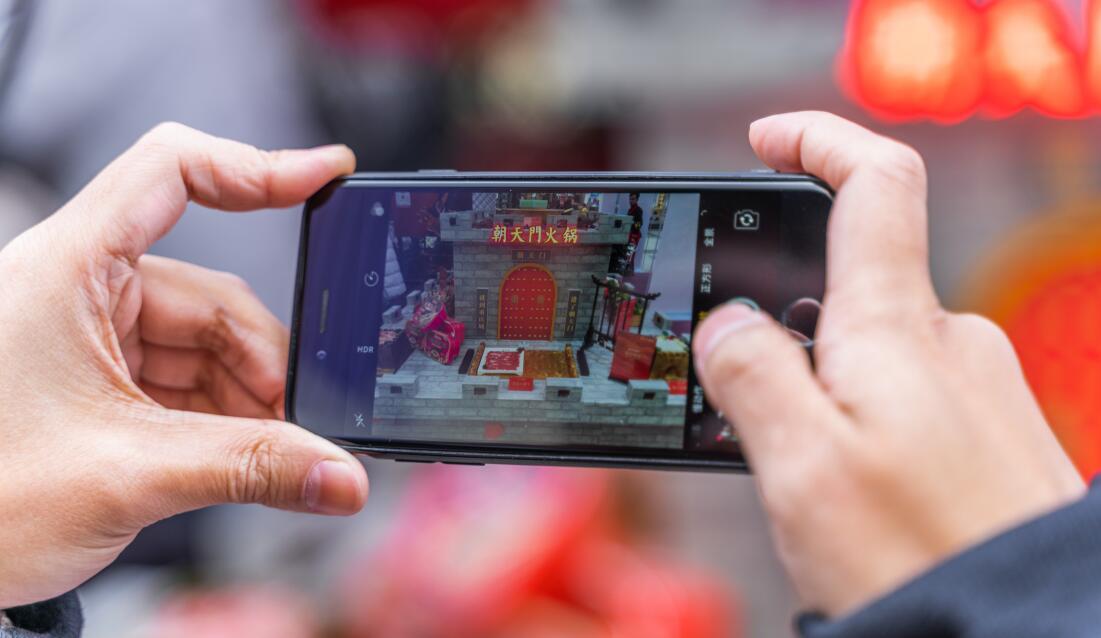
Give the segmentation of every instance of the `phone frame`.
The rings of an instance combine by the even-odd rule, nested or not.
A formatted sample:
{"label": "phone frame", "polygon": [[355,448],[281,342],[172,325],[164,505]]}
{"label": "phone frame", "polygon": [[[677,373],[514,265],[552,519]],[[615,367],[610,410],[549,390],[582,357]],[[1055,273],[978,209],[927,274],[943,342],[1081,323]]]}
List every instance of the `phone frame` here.
{"label": "phone frame", "polygon": [[[688,191],[728,187],[732,190],[763,190],[777,186],[818,192],[833,200],[833,192],[823,181],[811,175],[759,170],[727,173],[661,172],[462,172],[451,170],[424,170],[416,172],[355,173],[330,182],[306,202],[302,212],[290,338],[285,398],[285,419],[295,423],[295,393],[299,335],[304,292],[309,228],[309,212],[329,190],[350,184],[375,188],[453,188],[475,184],[496,189],[522,188],[619,191]],[[351,453],[404,462],[482,465],[486,463],[732,472],[751,471],[742,453],[727,459],[648,456],[645,450],[626,452],[604,452],[577,450],[551,452],[519,446],[481,445],[467,442],[415,442],[407,441],[380,443],[355,442],[336,437],[326,437]],[[684,450],[656,450],[669,454]]]}

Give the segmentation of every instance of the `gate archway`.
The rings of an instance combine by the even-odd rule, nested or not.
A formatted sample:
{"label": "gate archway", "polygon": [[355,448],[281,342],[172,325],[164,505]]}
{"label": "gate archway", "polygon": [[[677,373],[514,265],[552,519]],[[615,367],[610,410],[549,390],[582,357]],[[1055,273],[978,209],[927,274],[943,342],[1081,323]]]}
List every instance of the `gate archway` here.
{"label": "gate archway", "polygon": [[531,340],[552,340],[557,296],[557,286],[553,276],[545,267],[535,264],[521,264],[508,271],[502,280],[499,292],[498,339]]}

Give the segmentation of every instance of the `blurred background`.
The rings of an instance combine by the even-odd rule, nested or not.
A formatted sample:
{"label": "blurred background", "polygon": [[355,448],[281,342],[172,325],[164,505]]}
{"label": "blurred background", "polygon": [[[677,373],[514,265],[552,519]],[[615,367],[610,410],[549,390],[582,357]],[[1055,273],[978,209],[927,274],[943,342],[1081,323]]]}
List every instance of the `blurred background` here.
{"label": "blurred background", "polygon": [[[475,170],[740,170],[759,166],[746,143],[746,125],[764,114],[800,109],[831,110],[914,145],[929,165],[932,265],[936,285],[949,308],[987,313],[1008,330],[1053,427],[1085,476],[1101,468],[1101,118],[1101,4],[1073,0],[385,0],[39,0],[6,1],[0,72],[0,241],[47,215],[153,124],[167,119],[271,149],[341,141],[355,148],[361,170],[444,168]],[[248,507],[221,508],[170,519],[144,532],[118,563],[82,588],[90,636],[206,636],[696,636],[771,637],[791,635],[790,620],[799,605],[774,556],[752,482],[740,476],[556,469],[434,467],[367,460],[373,493],[365,511],[349,520],[324,520]],[[194,207],[153,252],[239,273],[282,320],[289,318],[300,214],[294,210],[231,216]]]}

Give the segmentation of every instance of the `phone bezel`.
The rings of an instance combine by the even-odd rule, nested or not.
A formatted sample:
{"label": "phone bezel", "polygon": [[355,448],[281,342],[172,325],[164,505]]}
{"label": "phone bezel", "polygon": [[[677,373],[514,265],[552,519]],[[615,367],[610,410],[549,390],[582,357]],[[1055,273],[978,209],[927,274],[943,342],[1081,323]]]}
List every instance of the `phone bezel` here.
{"label": "phone bezel", "polygon": [[[472,183],[491,188],[523,188],[529,185],[544,188],[644,191],[697,191],[702,189],[761,190],[777,187],[818,192],[832,201],[833,192],[824,182],[810,175],[782,173],[765,170],[731,173],[640,173],[628,172],[580,173],[463,172],[441,170],[410,173],[355,173],[330,182],[306,202],[302,214],[290,337],[285,402],[286,419],[295,423],[295,379],[307,256],[310,211],[333,189],[347,186],[378,188],[451,188]],[[369,443],[327,437],[352,453],[409,462],[438,462],[475,465],[494,463],[705,471],[748,472],[750,468],[741,452],[726,458],[693,457],[693,452],[681,449],[587,451],[567,449],[552,451],[539,447],[488,445],[461,442],[414,442],[410,441]]]}

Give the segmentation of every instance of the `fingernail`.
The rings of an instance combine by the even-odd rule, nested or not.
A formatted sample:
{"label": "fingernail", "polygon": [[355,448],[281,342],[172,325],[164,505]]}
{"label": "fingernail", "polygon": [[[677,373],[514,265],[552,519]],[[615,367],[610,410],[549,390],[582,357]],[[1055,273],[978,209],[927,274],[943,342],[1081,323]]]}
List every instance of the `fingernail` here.
{"label": "fingernail", "polygon": [[735,297],[727,301],[722,304],[723,307],[733,305],[739,305],[746,306],[755,311],[759,311],[760,308],[757,302],[750,298],[739,296],[740,297]]}
{"label": "fingernail", "polygon": [[330,460],[323,460],[314,465],[307,478],[304,490],[304,498],[307,507],[311,512],[330,515],[347,515],[355,513],[360,508],[360,486],[356,471],[346,462]]}
{"label": "fingernail", "polygon": [[699,345],[696,358],[697,370],[701,369],[709,357],[723,340],[747,327],[761,323],[763,319],[758,306],[753,300],[742,297],[737,297],[725,303],[711,313],[697,337]]}

